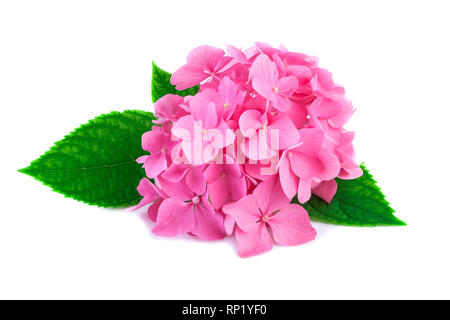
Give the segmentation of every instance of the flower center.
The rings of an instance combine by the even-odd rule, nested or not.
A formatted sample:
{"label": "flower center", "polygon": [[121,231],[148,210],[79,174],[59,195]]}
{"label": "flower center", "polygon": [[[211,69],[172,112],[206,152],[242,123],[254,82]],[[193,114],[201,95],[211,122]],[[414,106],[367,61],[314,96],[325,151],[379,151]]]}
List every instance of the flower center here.
{"label": "flower center", "polygon": [[268,222],[269,218],[267,215],[265,215],[262,217],[262,221],[264,222]]}
{"label": "flower center", "polygon": [[222,172],[221,176],[224,180],[225,179],[227,175],[226,174],[225,172]]}
{"label": "flower center", "polygon": [[165,153],[167,150],[164,146],[161,150],[162,153]]}
{"label": "flower center", "polygon": [[226,109],[229,108],[229,104],[227,103],[225,103],[223,107]]}
{"label": "flower center", "polygon": [[202,135],[206,135],[207,134],[207,130],[205,129],[202,130]]}
{"label": "flower center", "polygon": [[192,198],[192,202],[195,204],[197,204],[201,201],[200,200],[199,196],[195,196]]}
{"label": "flower center", "polygon": [[292,157],[293,153],[292,155],[292,152],[288,152],[287,155],[289,158]]}
{"label": "flower center", "polygon": [[261,128],[262,130],[266,130],[267,129],[267,125],[263,125]]}
{"label": "flower center", "polygon": [[274,89],[273,87],[273,92],[276,93],[277,93],[279,89],[276,87]]}

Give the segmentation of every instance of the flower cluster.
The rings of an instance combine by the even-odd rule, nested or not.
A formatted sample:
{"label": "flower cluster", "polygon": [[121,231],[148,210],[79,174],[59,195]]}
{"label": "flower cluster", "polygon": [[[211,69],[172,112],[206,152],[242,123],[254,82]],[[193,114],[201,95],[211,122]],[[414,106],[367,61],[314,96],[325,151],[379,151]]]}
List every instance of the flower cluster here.
{"label": "flower cluster", "polygon": [[184,97],[168,94],[155,102],[155,112],[158,119],[152,131],[145,133],[142,138],[143,149],[151,153],[136,160],[145,168],[147,176],[155,182],[143,178],[137,190],[144,197],[138,207],[150,204],[148,211],[149,218],[156,222],[153,231],[156,235],[173,236],[186,233],[204,240],[213,240],[235,234],[239,247],[239,256],[246,257],[262,253],[271,249],[274,243],[287,246],[300,244],[313,239],[317,233],[310,224],[307,212],[298,204],[290,203],[296,195],[300,204],[308,201],[313,193],[330,203],[337,189],[335,178],[354,179],[363,174],[355,160],[352,142],[354,134],[342,128],[354,111],[342,87],[334,83],[330,72],[319,67],[316,58],[282,48],[277,49],[261,42],[256,45],[244,51],[232,46],[227,46],[227,54],[221,49],[209,46],[197,47],[189,53],[186,64],[172,75],[171,82],[180,91],[200,84],[200,89],[196,95]]}

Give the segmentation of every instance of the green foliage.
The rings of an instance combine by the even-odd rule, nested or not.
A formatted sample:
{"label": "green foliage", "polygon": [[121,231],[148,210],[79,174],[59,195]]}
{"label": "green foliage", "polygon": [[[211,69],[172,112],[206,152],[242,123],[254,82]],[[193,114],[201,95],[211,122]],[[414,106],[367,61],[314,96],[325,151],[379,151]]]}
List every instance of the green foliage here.
{"label": "green foliage", "polygon": [[54,190],[67,196],[89,204],[105,207],[127,207],[137,204],[141,198],[136,189],[139,182],[145,175],[142,165],[136,163],[136,159],[144,153],[141,146],[141,137],[144,132],[151,130],[154,118],[153,113],[135,110],[130,110],[122,112],[113,112],[96,118],[78,128],[57,143],[38,159],[34,161],[26,168],[18,171],[29,175],[40,181]]}
{"label": "green foliage", "polygon": [[153,102],[155,102],[162,97],[167,94],[173,94],[183,96],[191,95],[195,95],[199,90],[199,86],[197,86],[180,91],[176,90],[174,84],[173,86],[170,82],[171,73],[165,71],[160,68],[153,62],[152,79],[151,88],[152,98]]}
{"label": "green foliage", "polygon": [[343,180],[337,179],[338,187],[337,192],[330,205],[318,197],[313,195],[309,201],[302,205],[308,212],[311,219],[328,223],[352,226],[402,226],[407,225],[393,215],[394,211],[376,183],[377,183],[364,165],[360,165],[364,173],[360,178],[352,180]]}

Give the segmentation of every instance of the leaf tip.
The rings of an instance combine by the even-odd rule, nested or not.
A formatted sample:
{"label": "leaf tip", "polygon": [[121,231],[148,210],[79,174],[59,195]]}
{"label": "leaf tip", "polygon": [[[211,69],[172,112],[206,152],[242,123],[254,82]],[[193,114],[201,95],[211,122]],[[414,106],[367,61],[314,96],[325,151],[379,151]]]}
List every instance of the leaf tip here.
{"label": "leaf tip", "polygon": [[401,220],[396,217],[393,218],[395,218],[393,222],[392,221],[392,226],[407,226],[407,223]]}
{"label": "leaf tip", "polygon": [[18,172],[23,174],[30,175],[31,175],[30,172],[30,167],[28,166],[29,167],[22,168],[17,170]]}

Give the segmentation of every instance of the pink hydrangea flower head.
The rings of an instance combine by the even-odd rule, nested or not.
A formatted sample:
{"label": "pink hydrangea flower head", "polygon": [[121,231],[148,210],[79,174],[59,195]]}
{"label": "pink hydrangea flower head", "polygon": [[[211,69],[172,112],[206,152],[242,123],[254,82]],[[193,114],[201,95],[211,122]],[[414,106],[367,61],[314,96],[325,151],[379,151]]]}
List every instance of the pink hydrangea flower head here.
{"label": "pink hydrangea flower head", "polygon": [[150,153],[137,159],[145,169],[147,177],[154,180],[143,179],[137,188],[143,198],[137,208],[148,205],[148,215],[155,223],[153,233],[164,236],[189,235],[205,240],[219,239],[227,235],[235,236],[239,245],[239,256],[246,257],[269,251],[275,243],[281,245],[297,245],[313,239],[316,234],[309,221],[308,215],[301,205],[291,203],[295,196],[302,205],[314,194],[330,204],[338,191],[337,179],[355,179],[363,174],[356,160],[353,145],[354,133],[343,128],[355,110],[343,87],[335,83],[329,71],[319,67],[317,58],[289,50],[282,46],[275,48],[268,44],[259,42],[246,50],[228,45],[225,50],[209,46],[199,46],[189,53],[186,64],[172,74],[171,81],[179,91],[199,84],[199,90],[194,96],[181,97],[170,93],[155,102],[156,121],[152,131],[145,133],[142,138],[142,148]]}

